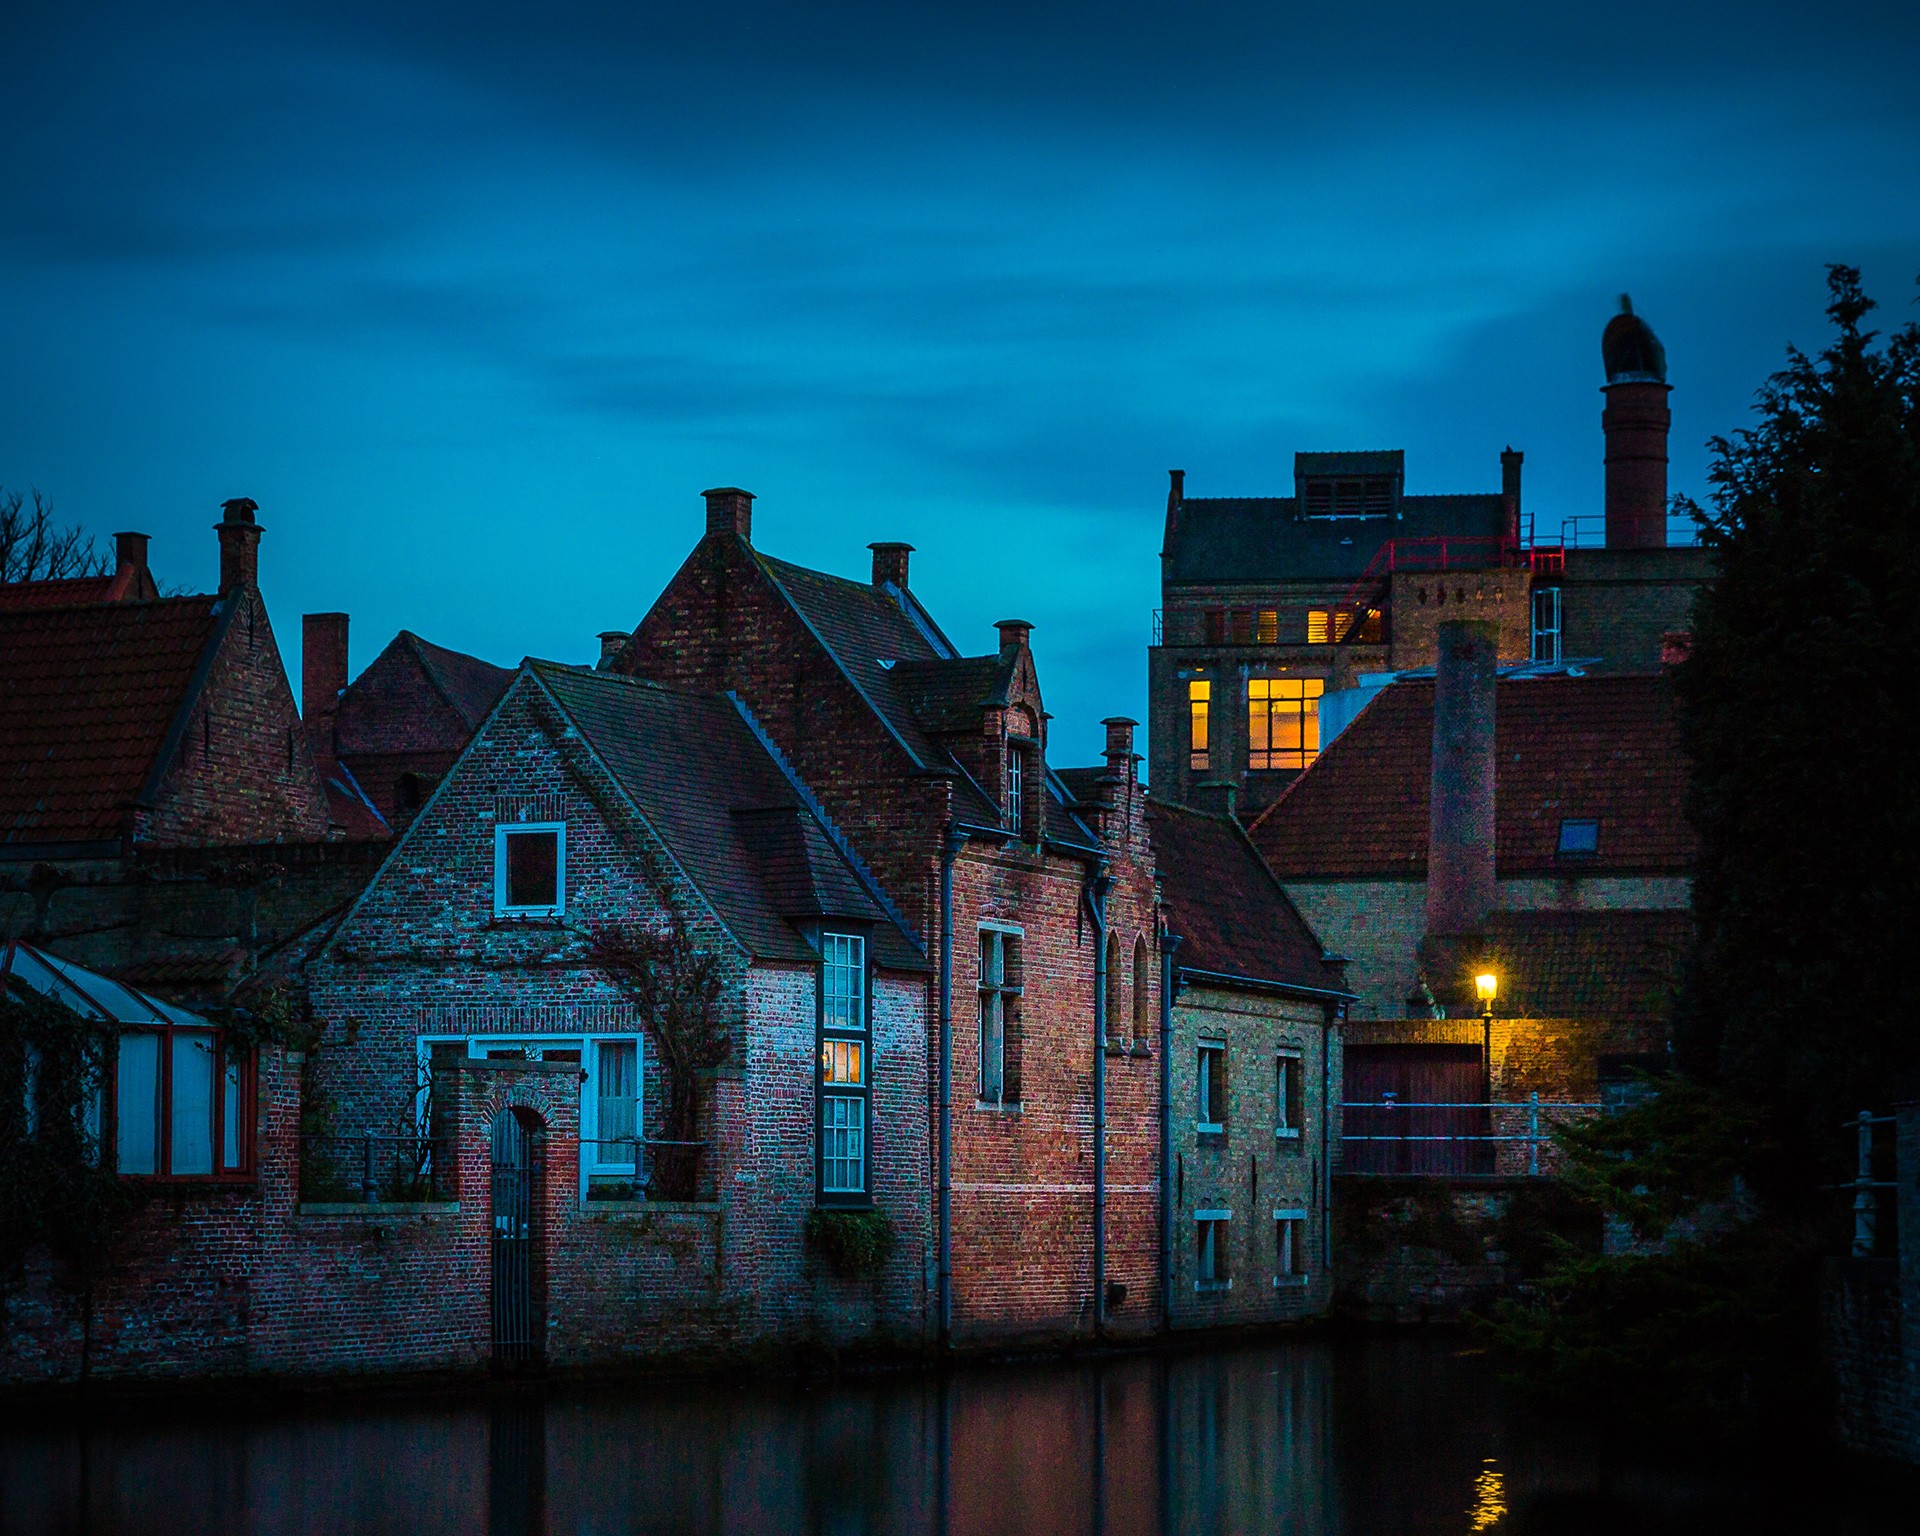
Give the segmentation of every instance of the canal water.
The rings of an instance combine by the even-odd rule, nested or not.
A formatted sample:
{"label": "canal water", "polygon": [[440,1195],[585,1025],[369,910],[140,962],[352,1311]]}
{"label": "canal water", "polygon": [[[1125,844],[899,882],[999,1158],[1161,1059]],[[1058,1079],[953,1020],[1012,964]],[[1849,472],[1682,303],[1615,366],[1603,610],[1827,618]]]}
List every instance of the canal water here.
{"label": "canal water", "polygon": [[468,1406],[360,1402],[321,1409],[108,1417],[93,1423],[0,1423],[0,1533],[154,1536],[312,1536],[390,1532],[413,1536],[610,1536],[726,1532],[1060,1536],[1259,1532],[1293,1536],[1421,1536],[1425,1533],[1792,1531],[1808,1533],[1920,1531],[1920,1506],[1816,1451],[1741,1461],[1679,1443],[1656,1452],[1611,1448],[1590,1430],[1537,1418],[1502,1391],[1493,1362],[1457,1338],[1424,1336],[1270,1343],[1060,1363],[971,1366],[945,1376],[889,1375],[807,1389],[792,1384],[574,1389],[496,1395]]}

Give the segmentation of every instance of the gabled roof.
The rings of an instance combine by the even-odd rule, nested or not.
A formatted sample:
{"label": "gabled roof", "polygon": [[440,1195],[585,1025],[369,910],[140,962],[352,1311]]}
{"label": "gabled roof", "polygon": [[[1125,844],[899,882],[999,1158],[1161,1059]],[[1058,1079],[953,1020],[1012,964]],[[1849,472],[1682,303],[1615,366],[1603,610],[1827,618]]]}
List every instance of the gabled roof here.
{"label": "gabled roof", "polygon": [[436,645],[404,629],[397,638],[409,646],[430,678],[471,729],[476,728],[491,710],[514,677],[513,669],[494,665],[476,657]]}
{"label": "gabled roof", "polygon": [[1483,955],[1501,977],[1500,1012],[1512,1017],[1632,1020],[1668,1019],[1681,982],[1682,965],[1693,944],[1692,913],[1684,909],[1495,912],[1488,920]]}
{"label": "gabled roof", "polygon": [[393,837],[393,828],[366,794],[348,767],[336,762],[323,766],[322,774],[331,824],[341,829],[347,839],[355,841],[376,841]]}
{"label": "gabled roof", "polygon": [[872,925],[875,961],[892,969],[925,969],[925,957],[843,855],[732,702],[723,697],[682,693],[620,675],[543,662],[527,662],[526,669],[571,721],[737,940],[757,957],[806,962],[814,955],[793,924],[830,916]]}
{"label": "gabled roof", "polygon": [[[1687,874],[1694,858],[1694,839],[1683,813],[1688,771],[1667,680],[1654,674],[1617,676],[1501,678],[1496,693],[1496,865],[1499,875]],[[1429,826],[1433,684],[1425,679],[1389,684],[1249,828],[1255,844],[1281,878],[1425,877]],[[1570,858],[1558,854],[1562,820],[1598,822],[1596,853]]]}
{"label": "gabled roof", "polygon": [[1148,819],[1170,930],[1182,938],[1175,962],[1182,969],[1250,979],[1281,987],[1348,996],[1340,966],[1324,959],[1324,949],[1237,823],[1228,818],[1150,799]]}
{"label": "gabled roof", "polygon": [[457,752],[503,694],[515,675],[514,671],[429,642],[403,629],[341,694],[336,729],[340,752],[347,756],[426,751]]}
{"label": "gabled roof", "polygon": [[1503,495],[1496,493],[1402,496],[1399,518],[1309,518],[1300,516],[1294,497],[1185,498],[1169,510],[1163,553],[1166,584],[1312,580],[1349,581],[1362,575],[1385,541],[1449,535],[1498,539],[1506,530],[1506,510]]}
{"label": "gabled roof", "polygon": [[138,800],[158,766],[175,721],[184,719],[204,678],[203,662],[216,638],[222,611],[220,598],[205,595],[58,608],[22,608],[0,612],[0,842],[34,844],[106,841],[126,834]]}
{"label": "gabled roof", "polygon": [[0,584],[0,612],[80,606],[110,601],[115,578],[109,574],[87,577],[62,578]]}
{"label": "gabled roof", "polygon": [[996,655],[901,662],[892,669],[892,688],[928,733],[979,733],[985,709],[1008,703],[1012,669]]}

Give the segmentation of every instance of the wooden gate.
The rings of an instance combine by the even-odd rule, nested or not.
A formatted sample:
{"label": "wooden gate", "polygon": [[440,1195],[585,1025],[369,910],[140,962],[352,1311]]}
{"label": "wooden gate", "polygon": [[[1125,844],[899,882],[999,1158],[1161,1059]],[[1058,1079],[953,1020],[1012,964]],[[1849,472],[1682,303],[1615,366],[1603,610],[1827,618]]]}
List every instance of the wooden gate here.
{"label": "wooden gate", "polygon": [[536,1124],[513,1109],[503,1109],[495,1119],[491,1134],[491,1299],[493,1360],[498,1369],[524,1368],[538,1363],[542,1352],[543,1319],[538,1290],[540,1275],[535,1191],[539,1188],[542,1139]]}
{"label": "wooden gate", "polygon": [[1493,1143],[1483,1139],[1489,1132],[1489,1111],[1480,1105],[1486,1093],[1480,1047],[1469,1045],[1417,1044],[1413,1045],[1348,1045],[1344,1051],[1343,1170],[1350,1172],[1438,1175],[1489,1173],[1493,1168]]}

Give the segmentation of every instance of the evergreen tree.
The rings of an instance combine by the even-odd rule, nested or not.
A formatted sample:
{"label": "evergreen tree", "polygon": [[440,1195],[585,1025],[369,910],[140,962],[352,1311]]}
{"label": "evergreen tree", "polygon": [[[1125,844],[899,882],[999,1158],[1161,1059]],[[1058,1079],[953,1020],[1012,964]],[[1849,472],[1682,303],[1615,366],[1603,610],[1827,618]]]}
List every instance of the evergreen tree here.
{"label": "evergreen tree", "polygon": [[1689,506],[1718,562],[1718,582],[1697,603],[1691,654],[1675,671],[1693,769],[1690,814],[1700,842],[1694,898],[1699,940],[1693,983],[1678,1035],[1682,1067],[1766,1109],[1789,1155],[1782,1167],[1799,1190],[1834,1171],[1843,1120],[1907,1087],[1920,1058],[1920,801],[1914,774],[1920,762],[1920,328],[1908,323],[1877,347],[1857,269],[1828,268],[1835,339],[1815,358],[1790,348],[1788,362],[1758,393],[1758,425],[1712,442],[1710,510]]}

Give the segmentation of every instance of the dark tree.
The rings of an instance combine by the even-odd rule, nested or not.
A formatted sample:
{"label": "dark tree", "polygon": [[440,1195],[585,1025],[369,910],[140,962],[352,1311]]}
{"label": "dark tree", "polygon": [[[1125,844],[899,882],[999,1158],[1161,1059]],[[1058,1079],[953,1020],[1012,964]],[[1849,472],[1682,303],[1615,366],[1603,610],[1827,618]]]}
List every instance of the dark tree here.
{"label": "dark tree", "polygon": [[1882,1105],[1920,1062],[1920,797],[1913,782],[1920,741],[1920,328],[1908,323],[1877,346],[1856,268],[1829,268],[1833,341],[1815,358],[1795,350],[1758,394],[1758,425],[1712,442],[1710,510],[1689,506],[1719,563],[1718,581],[1697,604],[1690,657],[1675,671],[1693,770],[1690,814],[1700,841],[1694,900],[1699,936],[1696,970],[1678,1033],[1682,1067],[1765,1108],[1789,1153],[1790,1182],[1804,1188],[1841,1147],[1840,1121],[1863,1107]]}
{"label": "dark tree", "polygon": [[27,497],[18,492],[0,492],[0,583],[96,575],[105,572],[106,564],[90,536],[77,526],[63,527],[55,523],[51,502],[34,490],[29,507]]}

